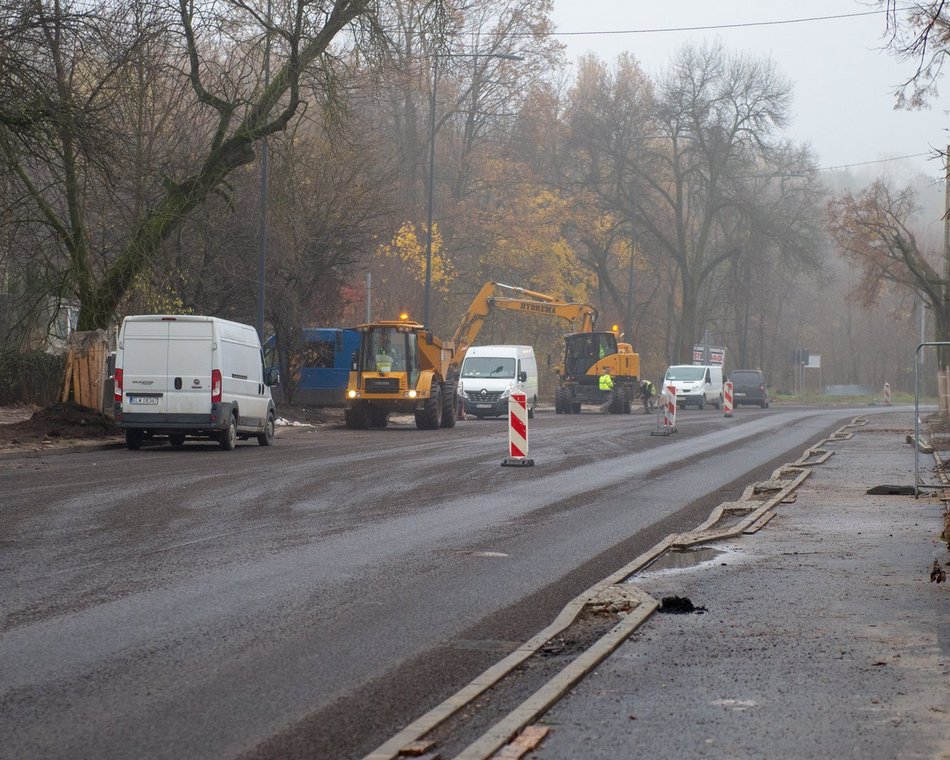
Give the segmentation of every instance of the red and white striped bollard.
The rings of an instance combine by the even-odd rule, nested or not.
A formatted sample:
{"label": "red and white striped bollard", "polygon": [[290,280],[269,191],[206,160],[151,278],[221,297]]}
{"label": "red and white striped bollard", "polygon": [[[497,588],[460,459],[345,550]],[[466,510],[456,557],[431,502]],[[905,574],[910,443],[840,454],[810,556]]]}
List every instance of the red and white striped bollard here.
{"label": "red and white striped bollard", "polygon": [[885,382],[883,390],[884,400],[884,404],[888,406],[891,405],[891,389],[889,383]]}
{"label": "red and white striped bollard", "polygon": [[723,407],[724,411],[724,417],[732,417],[733,409],[733,393],[734,387],[732,381],[726,381],[724,384]]}
{"label": "red and white striped bollard", "polygon": [[524,391],[513,391],[509,397],[508,407],[509,415],[509,440],[508,444],[509,456],[502,462],[502,466],[534,466],[534,461],[528,457],[528,428],[527,395]]}

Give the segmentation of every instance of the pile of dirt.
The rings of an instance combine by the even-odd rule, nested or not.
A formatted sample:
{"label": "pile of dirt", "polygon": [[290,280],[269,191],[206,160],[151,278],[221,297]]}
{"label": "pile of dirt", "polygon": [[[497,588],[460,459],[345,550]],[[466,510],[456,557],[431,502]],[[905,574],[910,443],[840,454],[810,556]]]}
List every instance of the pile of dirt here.
{"label": "pile of dirt", "polygon": [[69,440],[95,440],[121,436],[122,432],[116,427],[112,420],[101,413],[70,402],[54,404],[34,411],[28,418],[7,424],[0,425],[0,443],[16,445],[47,441],[55,442]]}
{"label": "pile of dirt", "polygon": [[[116,426],[111,418],[97,411],[77,405],[73,402],[53,404],[42,408],[21,406],[0,408],[0,450],[8,451],[34,447],[46,449],[74,444],[115,441],[121,441],[124,437],[124,432]],[[342,424],[343,416],[342,409],[288,405],[278,405],[278,416],[295,424],[324,425]]]}

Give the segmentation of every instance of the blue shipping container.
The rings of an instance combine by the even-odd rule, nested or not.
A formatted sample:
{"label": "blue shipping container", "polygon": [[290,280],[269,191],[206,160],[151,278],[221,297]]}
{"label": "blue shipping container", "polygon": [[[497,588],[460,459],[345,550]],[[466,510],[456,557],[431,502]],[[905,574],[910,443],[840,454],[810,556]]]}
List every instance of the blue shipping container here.
{"label": "blue shipping container", "polygon": [[[295,403],[316,406],[343,407],[345,402],[345,395],[353,353],[359,349],[359,331],[349,328],[302,328],[301,333],[303,344],[299,352],[290,358],[290,366],[284,369],[292,378],[295,388],[293,398]],[[272,351],[276,340],[271,336],[265,343],[265,351]]]}

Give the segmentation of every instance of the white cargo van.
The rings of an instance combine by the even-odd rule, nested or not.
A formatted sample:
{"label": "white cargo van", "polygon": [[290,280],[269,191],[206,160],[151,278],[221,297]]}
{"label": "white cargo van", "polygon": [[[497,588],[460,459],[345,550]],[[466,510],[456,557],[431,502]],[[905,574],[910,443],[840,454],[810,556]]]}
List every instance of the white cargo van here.
{"label": "white cargo van", "polygon": [[672,386],[676,388],[676,398],[678,407],[684,407],[691,404],[702,410],[706,403],[710,403],[717,409],[721,407],[723,395],[723,380],[722,367],[718,365],[672,365],[666,371],[661,392],[667,387]]}
{"label": "white cargo van", "polygon": [[538,386],[537,363],[532,346],[510,345],[471,346],[467,351],[460,372],[459,393],[462,399],[466,413],[478,417],[507,415],[509,398],[513,389],[526,392],[529,418],[533,418],[537,404]]}
{"label": "white cargo van", "polygon": [[116,424],[125,431],[127,448],[138,450],[146,436],[166,436],[173,447],[181,448],[187,436],[215,439],[225,451],[233,449],[237,440],[254,436],[262,446],[270,445],[274,439],[276,412],[269,388],[280,382],[276,367],[265,371],[261,346],[255,329],[251,326],[213,317],[186,315],[141,315],[126,317],[121,326],[116,357],[114,408]]}

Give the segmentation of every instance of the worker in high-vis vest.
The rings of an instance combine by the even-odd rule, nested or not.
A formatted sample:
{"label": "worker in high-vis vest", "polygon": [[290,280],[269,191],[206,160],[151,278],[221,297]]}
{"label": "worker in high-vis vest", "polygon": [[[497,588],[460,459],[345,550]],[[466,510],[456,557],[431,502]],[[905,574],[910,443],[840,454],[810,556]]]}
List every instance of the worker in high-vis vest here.
{"label": "worker in high-vis vest", "polygon": [[391,350],[381,346],[378,348],[375,361],[377,369],[380,373],[387,373],[391,371],[393,363],[393,359],[391,354]]}
{"label": "worker in high-vis vest", "polygon": [[600,408],[600,413],[607,414],[613,401],[614,395],[613,389],[614,385],[612,377],[607,370],[599,378],[599,388],[603,398],[603,402]]}

